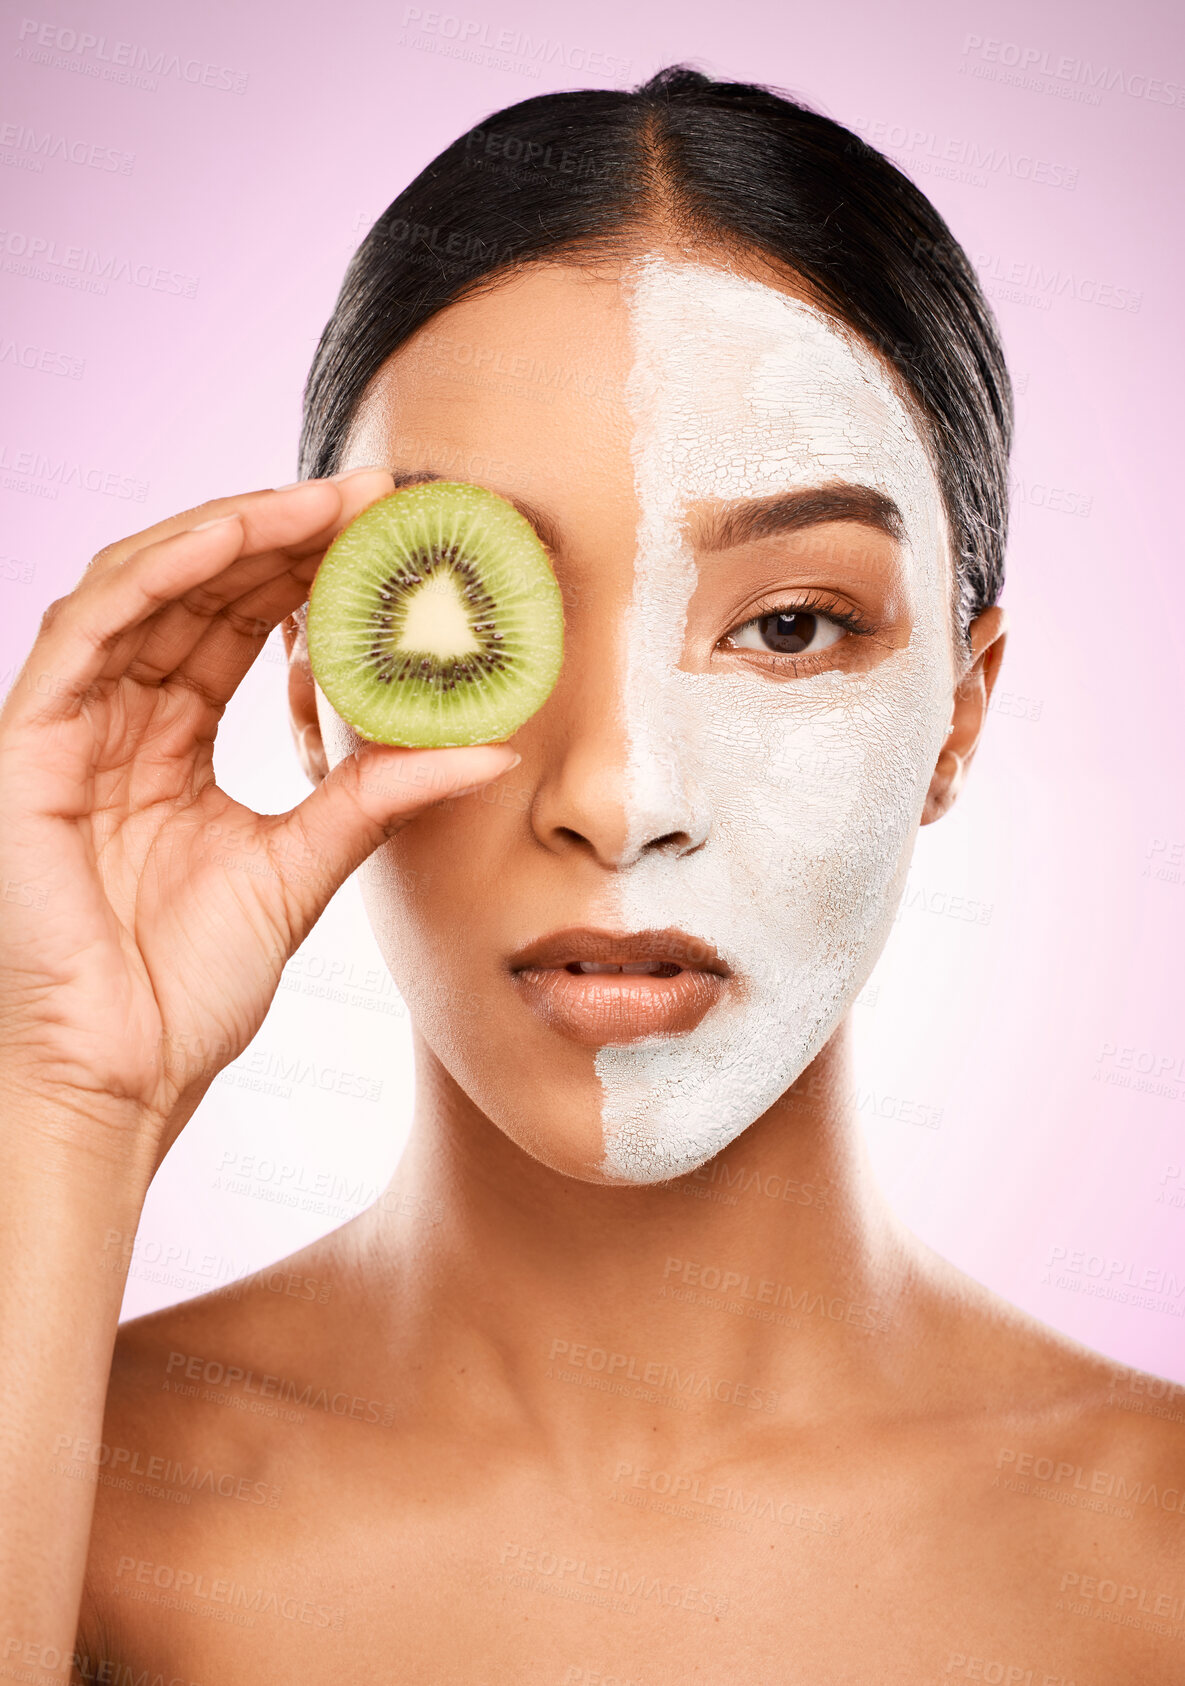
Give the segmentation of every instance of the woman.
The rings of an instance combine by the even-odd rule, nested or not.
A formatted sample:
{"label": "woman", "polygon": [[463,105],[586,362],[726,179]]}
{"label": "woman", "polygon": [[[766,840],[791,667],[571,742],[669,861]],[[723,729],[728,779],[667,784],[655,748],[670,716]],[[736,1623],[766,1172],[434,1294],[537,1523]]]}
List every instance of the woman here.
{"label": "woman", "polygon": [[[6,879],[39,892],[11,900],[3,972],[7,1104],[4,1666],[14,1679],[227,1682],[328,1677],[407,1682],[1166,1682],[1179,1679],[1184,1614],[1177,1426],[1133,1409],[1142,1381],[997,1300],[908,1235],[881,1203],[862,1158],[851,1093],[847,1014],[890,928],[917,826],[945,813],[970,766],[1004,643],[1000,591],[1011,401],[993,323],[961,251],[918,190],[843,128],[772,93],[673,69],[635,92],[553,94],[510,109],[448,148],[389,209],[355,255],[308,384],[300,483],[212,501],[108,547],[49,614],[1,719]],[[383,1200],[285,1263],[316,1294],[276,1295],[262,1277],[116,1329],[123,1274],[151,1174],[215,1077],[259,1029],[287,959],[355,868],[379,942],[412,1014],[418,1071],[414,1135]],[[331,711],[310,676],[301,611],[330,538],[392,487],[436,478],[479,481],[519,504],[547,545],[565,597],[566,659],[556,691],[507,746],[409,752],[367,745]],[[218,791],[210,765],[218,717],[273,626],[285,623],[294,735],[314,792],[288,816],[257,816]]]}

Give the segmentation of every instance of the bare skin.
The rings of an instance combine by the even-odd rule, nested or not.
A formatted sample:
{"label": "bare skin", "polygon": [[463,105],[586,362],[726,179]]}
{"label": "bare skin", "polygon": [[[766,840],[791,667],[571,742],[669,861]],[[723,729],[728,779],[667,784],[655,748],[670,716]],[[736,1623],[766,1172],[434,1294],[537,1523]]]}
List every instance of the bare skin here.
{"label": "bare skin", "polygon": [[[537,932],[587,921],[599,883],[620,868],[626,804],[612,630],[628,598],[638,524],[627,429],[618,399],[627,355],[613,272],[542,269],[452,308],[393,356],[351,434],[346,462],[471,478],[528,504],[545,518],[565,596],[566,665],[555,694],[513,740],[515,767],[497,749],[373,761],[353,785],[359,741],[313,692],[299,623],[289,621],[294,735],[321,801],[302,823],[229,815],[206,793],[194,824],[188,794],[206,778],[216,705],[232,691],[268,627],[293,615],[329,535],[393,483],[382,470],[336,486],[232,497],[133,537],[94,563],[38,642],[26,673],[78,674],[103,587],[154,568],[158,590],[206,603],[201,581],[223,580],[255,647],[228,632],[180,669],[167,609],[109,653],[100,688],[181,712],[169,761],[154,737],[120,738],[108,759],[138,777],[107,780],[130,810],[122,832],[187,829],[167,897],[145,843],[82,860],[79,822],[60,834],[35,816],[116,799],[85,784],[87,740],[46,715],[45,687],[20,686],[7,704],[0,761],[5,798],[34,813],[2,862],[21,882],[42,875],[51,850],[61,908],[4,951],[13,1272],[24,1269],[5,1327],[16,1412],[5,1443],[25,1449],[6,1461],[15,1518],[2,1664],[11,1678],[187,1680],[201,1685],[328,1676],[421,1685],[665,1686],[686,1680],[916,1685],[964,1678],[1081,1686],[1180,1679],[1185,1652],[1183,1393],[1165,1394],[1014,1310],[927,1250],[884,1207],[859,1148],[846,1023],[783,1099],[698,1174],[653,1187],[610,1186],[599,1172],[594,1052],[550,1032],[522,1006],[505,955]],[[125,1252],[152,1172],[214,1077],[255,1033],[287,960],[338,883],[363,860],[369,911],[397,981],[414,1006],[417,1059],[415,1131],[390,1189],[375,1207],[270,1273],[123,1327],[114,1341]],[[739,621],[757,586],[844,576],[888,641],[903,630],[892,544],[852,521],[734,549],[726,571],[704,566],[691,623],[690,662]],[[1003,645],[998,611],[982,615],[954,699],[954,724],[934,769],[924,821],[955,800],[977,742]],[[450,378],[449,343],[575,369],[581,379],[543,405],[528,380],[497,387]],[[204,864],[203,828],[222,819],[285,839],[273,882]],[[166,538],[230,508],[247,513],[210,537]],[[233,966],[219,963],[231,924],[244,932]],[[415,766],[431,767],[432,788],[414,785]]]}

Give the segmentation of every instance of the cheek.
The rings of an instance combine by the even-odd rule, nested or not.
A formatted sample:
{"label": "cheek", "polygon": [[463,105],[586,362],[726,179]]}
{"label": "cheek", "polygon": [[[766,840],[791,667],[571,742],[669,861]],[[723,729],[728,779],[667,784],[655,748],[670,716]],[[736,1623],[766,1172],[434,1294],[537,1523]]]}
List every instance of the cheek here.
{"label": "cheek", "polygon": [[[876,674],[784,683],[652,669],[646,722],[635,712],[631,742],[635,790],[652,793],[637,822],[677,812],[654,805],[674,795],[698,828],[700,845],[679,855],[645,850],[619,878],[620,915],[630,930],[676,926],[714,946],[736,975],[729,997],[689,1034],[598,1050],[607,1171],[633,1182],[686,1173],[718,1152],[771,1106],[815,1057],[865,980],[891,922],[926,786],[935,710],[918,709],[919,686],[907,663],[887,672],[888,662]],[[657,720],[667,727],[664,740],[652,729]]]}
{"label": "cheek", "polygon": [[[872,940],[884,922],[920,813],[941,733],[942,705],[909,659],[888,660],[875,673],[777,683],[730,675],[695,675],[667,670],[663,708],[677,765],[671,768],[706,841],[684,857],[642,856],[625,891],[632,921],[690,926],[694,935],[709,937],[751,980],[784,978],[806,964],[841,963]],[[646,788],[645,767],[639,767],[636,788]]]}
{"label": "cheek", "polygon": [[[454,955],[459,956],[458,935],[473,937],[492,921],[506,894],[508,862],[521,831],[526,793],[522,787],[497,781],[461,798],[447,798],[417,813],[402,829],[372,854],[359,870],[363,878],[381,882],[390,896],[403,898],[399,912],[405,927],[420,930],[422,943],[451,943]],[[471,955],[463,964],[473,966]]]}
{"label": "cheek", "polygon": [[698,695],[691,698],[695,728],[687,739],[694,752],[698,780],[712,803],[714,828],[734,843],[742,837],[767,839],[775,857],[780,842],[827,850],[844,835],[852,818],[869,765],[867,723],[854,720],[852,709],[779,696],[772,686],[718,679],[698,688]]}

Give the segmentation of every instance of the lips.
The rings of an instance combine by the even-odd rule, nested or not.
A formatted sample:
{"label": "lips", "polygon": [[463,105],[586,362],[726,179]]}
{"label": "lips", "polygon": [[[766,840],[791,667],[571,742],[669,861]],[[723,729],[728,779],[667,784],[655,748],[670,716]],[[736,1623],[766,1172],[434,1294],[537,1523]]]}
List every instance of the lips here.
{"label": "lips", "polygon": [[633,933],[615,933],[586,928],[573,928],[546,936],[517,951],[508,962],[511,976],[525,1003],[552,1029],[581,1045],[597,1047],[657,1034],[681,1034],[694,1029],[709,1009],[723,998],[731,973],[712,946],[675,928]]}

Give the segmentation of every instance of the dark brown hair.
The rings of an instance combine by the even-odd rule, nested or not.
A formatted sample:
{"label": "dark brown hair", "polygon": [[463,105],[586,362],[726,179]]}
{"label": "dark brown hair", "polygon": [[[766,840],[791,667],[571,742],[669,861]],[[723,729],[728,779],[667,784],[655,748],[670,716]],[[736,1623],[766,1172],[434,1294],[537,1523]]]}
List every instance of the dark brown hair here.
{"label": "dark brown hair", "polygon": [[499,112],[446,148],[380,215],[351,260],[335,308],[317,347],[305,390],[299,473],[314,477],[335,472],[360,398],[388,357],[438,311],[504,271],[539,260],[612,254],[655,225],[676,229],[683,239],[760,253],[800,275],[812,294],[895,367],[925,418],[952,533],[960,626],[997,600],[1003,581],[1012,395],[995,323],[966,255],[925,195],[886,159],[838,123],[767,87],[715,80],[676,65],[632,91],[581,90],[540,95]]}

